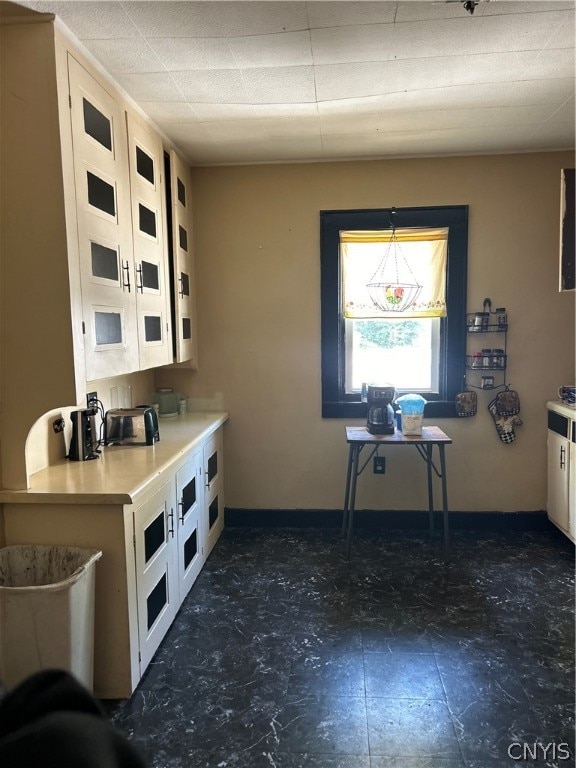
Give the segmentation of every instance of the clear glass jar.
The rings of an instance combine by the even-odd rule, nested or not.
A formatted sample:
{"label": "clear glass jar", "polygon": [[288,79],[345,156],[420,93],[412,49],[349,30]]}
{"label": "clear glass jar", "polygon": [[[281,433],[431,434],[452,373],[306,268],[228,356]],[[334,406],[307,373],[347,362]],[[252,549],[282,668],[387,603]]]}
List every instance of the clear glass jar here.
{"label": "clear glass jar", "polygon": [[508,325],[507,320],[507,313],[505,308],[497,308],[495,311],[497,323],[498,330],[504,331],[507,330]]}

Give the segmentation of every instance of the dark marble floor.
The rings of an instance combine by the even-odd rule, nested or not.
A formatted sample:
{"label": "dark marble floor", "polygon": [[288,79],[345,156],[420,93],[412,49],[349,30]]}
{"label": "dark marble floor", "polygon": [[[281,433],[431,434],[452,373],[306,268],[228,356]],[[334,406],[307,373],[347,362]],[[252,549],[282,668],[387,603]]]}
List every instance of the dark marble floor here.
{"label": "dark marble floor", "polygon": [[131,700],[106,703],[116,725],[133,741],[154,768],[453,768],[574,767],[574,547],[558,532],[471,533],[453,532],[449,562],[443,561],[441,545],[418,533],[362,531],[355,533],[351,563],[347,564],[338,532],[333,529],[226,529]]}

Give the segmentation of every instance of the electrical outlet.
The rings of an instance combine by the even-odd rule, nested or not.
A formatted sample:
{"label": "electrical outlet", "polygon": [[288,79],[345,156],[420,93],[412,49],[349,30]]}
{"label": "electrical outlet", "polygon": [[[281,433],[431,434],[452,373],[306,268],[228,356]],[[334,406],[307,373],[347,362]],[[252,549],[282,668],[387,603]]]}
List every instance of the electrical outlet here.
{"label": "electrical outlet", "polygon": [[373,463],[373,470],[374,474],[385,474],[385,457],[381,456],[375,456]]}
{"label": "electrical outlet", "polygon": [[97,408],[98,406],[98,401],[97,392],[96,391],[87,393],[86,398],[87,408]]}
{"label": "electrical outlet", "polygon": [[56,419],[55,419],[52,424],[53,430],[55,433],[59,433],[63,431],[65,427],[65,422],[64,418],[60,417]]}

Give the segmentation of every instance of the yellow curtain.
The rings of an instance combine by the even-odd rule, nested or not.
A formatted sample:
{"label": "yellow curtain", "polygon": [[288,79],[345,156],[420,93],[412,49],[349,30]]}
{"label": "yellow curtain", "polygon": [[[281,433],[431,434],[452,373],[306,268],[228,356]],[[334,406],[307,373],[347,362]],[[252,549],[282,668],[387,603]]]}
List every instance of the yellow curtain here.
{"label": "yellow curtain", "polygon": [[446,315],[446,299],[445,295],[448,228],[430,229],[404,229],[373,231],[340,231],[340,248],[342,283],[343,315],[348,318],[384,318],[441,317]]}

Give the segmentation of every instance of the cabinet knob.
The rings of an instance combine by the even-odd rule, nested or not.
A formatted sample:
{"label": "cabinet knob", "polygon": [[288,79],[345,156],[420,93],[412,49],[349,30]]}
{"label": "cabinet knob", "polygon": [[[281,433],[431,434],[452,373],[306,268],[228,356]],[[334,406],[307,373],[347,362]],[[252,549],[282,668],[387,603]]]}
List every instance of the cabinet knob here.
{"label": "cabinet knob", "polygon": [[564,446],[560,446],[560,469],[564,469],[566,465],[566,450]]}

